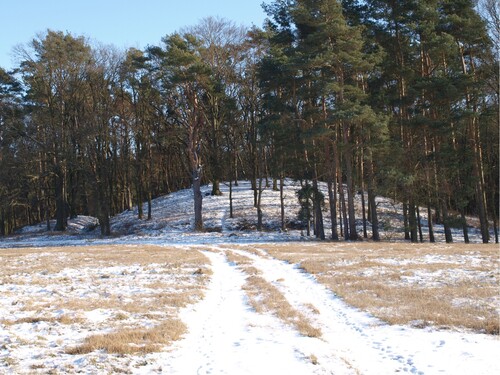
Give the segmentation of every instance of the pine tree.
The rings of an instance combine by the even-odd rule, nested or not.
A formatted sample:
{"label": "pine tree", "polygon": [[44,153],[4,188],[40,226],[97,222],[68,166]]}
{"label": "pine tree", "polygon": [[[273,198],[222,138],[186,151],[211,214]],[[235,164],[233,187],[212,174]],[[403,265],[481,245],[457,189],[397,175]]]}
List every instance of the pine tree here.
{"label": "pine tree", "polygon": [[[363,52],[363,42],[360,29],[349,25],[344,17],[341,4],[334,0],[314,1],[299,0],[295,1],[277,1],[265,8],[273,20],[270,25],[276,36],[270,42],[276,44],[284,40],[289,44],[283,51],[287,59],[286,64],[296,73],[292,79],[295,83],[294,96],[295,121],[301,124],[301,137],[304,150],[303,156],[306,173],[316,187],[319,176],[319,161],[322,159],[318,150],[326,150],[326,143],[335,140],[334,153],[340,152],[342,173],[347,186],[347,203],[348,219],[347,238],[353,240],[357,239],[354,199],[355,191],[355,173],[356,133],[361,124],[373,121],[373,112],[366,101],[367,97],[360,82],[362,76],[374,66]],[[318,226],[316,235],[323,236],[321,211],[317,208],[315,220]]]}
{"label": "pine tree", "polygon": [[194,198],[194,230],[199,231],[203,230],[202,199],[201,187],[203,174],[202,151],[202,136],[206,123],[206,116],[203,105],[203,98],[209,90],[212,83],[210,67],[203,60],[199,51],[201,45],[199,40],[191,34],[180,35],[174,34],[164,38],[165,50],[157,48],[150,49],[150,53],[156,55],[160,62],[161,77],[166,104],[171,120],[181,129],[190,171]]}
{"label": "pine tree", "polygon": [[483,127],[480,121],[481,104],[481,96],[483,83],[481,78],[481,57],[489,54],[491,50],[485,24],[475,10],[473,2],[469,0],[452,1],[444,0],[442,4],[442,30],[453,38],[456,46],[456,52],[455,61],[460,62],[462,82],[466,84],[462,86],[462,97],[465,101],[465,106],[462,117],[468,134],[468,145],[472,151],[472,169],[475,186],[475,196],[477,211],[479,217],[483,242],[489,242],[488,206],[485,172],[485,163],[482,138]]}
{"label": "pine tree", "polygon": [[[22,105],[21,96],[21,85],[12,74],[0,68],[0,235],[3,236],[11,233],[17,225],[14,219],[16,209],[28,206],[29,202],[23,201],[23,195],[28,196],[29,192],[24,192],[21,186],[28,186],[28,175],[30,171],[29,164],[30,159],[23,145],[22,136],[25,131],[25,127],[22,121],[22,118],[25,111]],[[41,215],[37,215],[37,219],[41,220]]]}
{"label": "pine tree", "polygon": [[86,67],[91,59],[89,46],[83,38],[49,30],[43,38],[33,40],[30,46],[32,51],[24,51],[23,60],[21,64],[23,78],[29,89],[28,94],[31,101],[37,108],[35,113],[37,123],[45,124],[35,131],[35,136],[40,143],[44,145],[47,163],[51,168],[50,172],[53,177],[52,185],[55,191],[56,221],[55,230],[62,231],[66,229],[68,217],[70,213],[68,199],[68,182],[69,178],[76,168],[77,161],[74,148],[72,144],[79,127],[79,107],[82,102],[81,88],[85,83]]}

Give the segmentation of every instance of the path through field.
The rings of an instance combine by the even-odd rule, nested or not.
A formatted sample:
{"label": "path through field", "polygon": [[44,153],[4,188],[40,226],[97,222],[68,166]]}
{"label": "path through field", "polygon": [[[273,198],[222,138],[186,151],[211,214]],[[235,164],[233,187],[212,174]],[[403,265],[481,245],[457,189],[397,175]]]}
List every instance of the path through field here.
{"label": "path through field", "polygon": [[[247,251],[237,246],[213,246],[205,252],[212,263],[213,274],[211,283],[204,299],[199,303],[184,311],[181,317],[188,326],[189,332],[184,339],[174,344],[170,352],[162,354],[155,366],[160,365],[162,373],[177,374],[385,374],[397,373],[428,374],[445,374],[494,373],[499,367],[493,360],[492,350],[498,349],[498,341],[493,341],[484,335],[468,335],[455,332],[418,330],[406,327],[388,326],[368,315],[348,306],[315,280],[292,265],[275,259],[262,250]],[[251,259],[252,265],[266,280],[279,289],[293,307],[309,319],[312,325],[322,330],[322,337],[306,337],[270,313],[257,313],[250,305],[243,286],[248,275],[235,263],[229,261],[226,255],[228,251]]]}

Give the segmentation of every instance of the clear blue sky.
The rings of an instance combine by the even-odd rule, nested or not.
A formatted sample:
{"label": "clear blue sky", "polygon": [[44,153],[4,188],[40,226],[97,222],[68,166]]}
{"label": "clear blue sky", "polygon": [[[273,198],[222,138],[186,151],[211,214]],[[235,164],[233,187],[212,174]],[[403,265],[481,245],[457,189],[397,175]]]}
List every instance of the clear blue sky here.
{"label": "clear blue sky", "polygon": [[162,37],[179,30],[183,27],[197,24],[200,19],[210,16],[218,16],[233,21],[239,25],[251,26],[252,25],[261,26],[266,16],[261,6],[262,2],[271,4],[272,0],[2,0],[0,4],[0,67],[11,70],[15,65],[12,52],[14,46],[21,44],[25,45],[40,33],[49,29],[71,33],[76,36],[83,35],[93,40],[106,44],[112,44],[119,48],[135,47],[141,49],[147,46],[160,43]]}

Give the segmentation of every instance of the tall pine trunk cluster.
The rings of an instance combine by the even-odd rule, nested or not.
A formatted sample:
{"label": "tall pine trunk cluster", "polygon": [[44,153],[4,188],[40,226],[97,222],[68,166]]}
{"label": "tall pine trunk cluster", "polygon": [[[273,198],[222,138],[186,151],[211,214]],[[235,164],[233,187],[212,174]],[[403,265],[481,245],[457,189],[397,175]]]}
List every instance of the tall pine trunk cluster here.
{"label": "tall pine trunk cluster", "polygon": [[[193,230],[204,231],[202,184],[212,183],[212,195],[221,195],[220,184],[227,180],[230,187],[230,215],[235,216],[232,200],[239,178],[252,181],[256,226],[260,230],[267,228],[262,196],[265,189],[280,189],[281,231],[295,218],[285,216],[283,185],[288,177],[302,182],[300,217],[311,236],[322,239],[355,241],[364,238],[380,241],[381,224],[377,211],[377,196],[384,195],[402,203],[404,220],[403,236],[410,241],[436,241],[435,224],[443,225],[446,242],[453,242],[453,229],[459,229],[468,243],[471,216],[476,218],[484,242],[498,241],[499,191],[499,106],[498,45],[498,8],[489,0],[481,0],[481,16],[471,0],[456,1],[448,0],[401,1],[277,0],[263,6],[268,18],[263,28],[246,29],[221,18],[206,18],[197,25],[164,37],[160,45],[124,51],[92,46],[85,38],[50,30],[18,51],[20,64],[14,73],[0,69],[0,235],[8,235],[21,225],[44,222],[49,230],[65,231],[69,218],[84,214],[98,217],[102,235],[111,235],[110,218],[117,213],[135,208],[139,220],[154,220],[152,198],[188,187],[193,191]],[[331,222],[331,229],[323,224],[326,209]],[[322,182],[328,194],[320,192]]]}

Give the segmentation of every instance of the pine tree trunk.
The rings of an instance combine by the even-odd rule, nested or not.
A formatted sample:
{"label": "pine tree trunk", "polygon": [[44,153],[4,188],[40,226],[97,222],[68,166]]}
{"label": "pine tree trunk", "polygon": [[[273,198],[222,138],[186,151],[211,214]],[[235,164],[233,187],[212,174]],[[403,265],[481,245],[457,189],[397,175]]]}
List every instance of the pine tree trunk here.
{"label": "pine tree trunk", "polygon": [[433,219],[432,210],[430,204],[430,202],[427,207],[428,219],[428,224],[429,238],[429,242],[434,243],[435,241],[434,231],[433,226]]}
{"label": "pine tree trunk", "polygon": [[449,225],[448,208],[447,210],[446,203],[443,203],[442,209],[443,221],[444,228],[445,238],[446,243],[452,243],[453,241],[451,229]]}
{"label": "pine tree trunk", "polygon": [[199,169],[195,168],[192,172],[192,179],[194,202],[194,231],[203,231],[202,205],[202,201],[203,199],[201,191],[201,173]]}
{"label": "pine tree trunk", "polygon": [[[364,240],[368,238],[367,231],[367,212],[365,198],[365,163],[368,158],[369,154],[365,156],[365,148],[361,144],[361,140],[357,139],[358,149],[359,147],[360,151],[358,158],[359,177],[360,185],[360,189],[358,192],[361,198],[362,210],[362,216],[363,236]],[[369,131],[362,130],[363,133],[369,133]]]}
{"label": "pine tree trunk", "polygon": [[339,237],[337,225],[337,200],[334,183],[333,184],[331,176],[329,176],[328,185],[329,202],[330,206],[331,229],[332,230],[331,239],[335,241],[339,241]]}
{"label": "pine tree trunk", "polygon": [[[476,186],[476,198],[478,215],[480,220],[480,224],[482,239],[482,243],[488,243],[490,238],[489,229],[489,225],[488,221],[485,201],[484,196],[485,196],[484,191],[484,186],[481,181],[477,181]],[[476,178],[478,178],[479,173],[476,171]]]}
{"label": "pine tree trunk", "polygon": [[312,201],[311,220],[311,226],[313,235],[317,238],[316,235],[317,232],[315,231],[317,230],[315,222],[316,208],[315,198],[313,192]]}
{"label": "pine tree trunk", "polygon": [[270,184],[269,181],[270,177],[268,161],[267,154],[264,147],[263,156],[263,158],[265,174],[265,187],[266,189],[270,188]]}
{"label": "pine tree trunk", "polygon": [[[311,221],[308,217],[306,225],[306,233],[307,237],[310,237],[311,233]],[[310,215],[309,208],[307,211],[307,215],[309,216]]]}
{"label": "pine tree trunk", "polygon": [[480,224],[482,239],[482,243],[488,243],[490,238],[489,231],[489,226],[486,207],[487,207],[485,194],[484,181],[484,176],[482,164],[482,152],[479,144],[478,135],[479,130],[476,129],[477,126],[474,122],[472,133],[473,131],[472,140],[472,146],[475,152],[473,166],[473,171],[476,182],[476,198],[477,208]]}
{"label": "pine tree trunk", "polygon": [[325,236],[324,229],[322,209],[321,202],[316,174],[316,171],[313,180],[314,202],[314,213],[315,233],[317,239],[325,240]]}
{"label": "pine tree trunk", "polygon": [[[489,199],[491,216],[492,216],[493,225],[493,229],[495,241],[495,243],[499,244],[498,222],[498,210],[499,208],[497,203],[497,198],[498,190],[493,188],[494,189],[490,189],[490,195]],[[494,186],[494,184],[491,178],[490,179],[488,186]],[[492,161],[488,162],[491,166],[492,162]],[[498,176],[493,176],[493,178],[498,178]]]}
{"label": "pine tree trunk", "polygon": [[374,190],[375,182],[375,169],[374,165],[372,152],[371,148],[368,148],[367,157],[368,168],[367,169],[368,176],[367,177],[368,201],[369,219],[372,225],[372,239],[375,241],[380,241],[379,226],[377,210],[376,201],[376,195]]}
{"label": "pine tree trunk", "polygon": [[261,206],[262,186],[262,178],[263,177],[259,178],[258,186],[257,203],[257,229],[258,231],[262,231],[263,217],[262,213]]}
{"label": "pine tree trunk", "polygon": [[415,243],[418,242],[418,236],[417,232],[418,230],[417,225],[416,214],[415,205],[412,199],[411,198],[408,207],[408,215],[410,236],[411,242]]}
{"label": "pine tree trunk", "polygon": [[[331,154],[331,146],[327,140],[325,148],[325,157],[328,168],[327,180],[329,200],[330,209],[331,227],[331,239],[337,241],[339,237],[337,225],[337,205],[336,182],[336,172],[337,158],[334,156],[332,159]],[[334,155],[336,152],[334,149]]]}
{"label": "pine tree trunk", "polygon": [[99,218],[99,222],[102,236],[109,236],[111,233],[110,226],[110,222],[109,217],[107,214],[103,213]]}
{"label": "pine tree trunk", "polygon": [[[258,204],[258,188],[257,177],[254,177],[251,181],[251,185],[253,192],[254,207],[257,208]],[[256,176],[256,174],[254,175]]]}
{"label": "pine tree trunk", "polygon": [[358,193],[361,195],[362,209],[363,230],[363,236],[365,239],[368,238],[367,231],[367,219],[366,214],[365,197],[363,187],[362,190]]}
{"label": "pine tree trunk", "polygon": [[257,178],[259,169],[258,166],[258,158],[257,153],[255,150],[254,153],[252,160],[252,188],[254,192],[254,207],[257,208],[258,192],[258,190],[257,185],[258,185]]}
{"label": "pine tree trunk", "polygon": [[352,184],[352,179],[350,183],[348,178],[347,180],[347,206],[349,226],[348,237],[349,240],[354,241],[359,239],[358,237],[356,225],[355,209],[354,200],[354,188]]}
{"label": "pine tree trunk", "polygon": [[463,208],[462,210],[460,210],[462,224],[462,228],[464,237],[464,241],[466,244],[470,243],[468,232],[467,222]]}
{"label": "pine tree trunk", "polygon": [[229,196],[230,214],[229,216],[231,219],[234,218],[233,211],[233,187],[232,189],[233,184],[232,179],[230,179],[229,184]]}
{"label": "pine tree trunk", "polygon": [[[484,166],[481,143],[481,139],[478,121],[478,116],[472,116],[469,121],[470,121],[469,126],[470,130],[469,141],[474,154],[473,157],[473,172],[476,183],[476,201],[483,243],[489,243],[489,224],[487,214],[487,206],[485,186]],[[463,46],[460,46],[460,50],[462,63],[462,70],[465,75],[470,75],[477,79],[473,60],[474,56],[470,51],[466,52]],[[467,86],[466,91],[466,103],[469,111],[471,111],[477,115],[478,110],[475,102]],[[466,58],[466,54],[470,60],[470,72],[467,67]]]}
{"label": "pine tree trunk", "polygon": [[148,221],[152,220],[152,194],[149,188],[148,191],[148,210],[147,219]]}
{"label": "pine tree trunk", "polygon": [[[349,231],[345,230],[347,234],[346,239],[353,241],[358,240],[358,236],[356,226],[355,208],[354,201],[354,196],[355,192],[353,180],[352,161],[351,153],[352,151],[348,146],[344,156],[344,158],[346,175],[347,195],[348,227]],[[347,145],[347,135],[345,135],[344,138],[345,145]],[[344,125],[344,127],[344,133],[348,131]]]}
{"label": "pine tree trunk", "polygon": [[372,188],[370,186],[368,189],[368,202],[370,210],[372,229],[372,239],[375,241],[380,241],[379,226],[379,224],[376,204],[375,195]]}
{"label": "pine tree trunk", "polygon": [[234,155],[234,169],[233,167],[234,173],[234,179],[235,185],[237,188],[238,184],[238,153],[235,152]]}
{"label": "pine tree trunk", "polygon": [[281,229],[284,233],[286,230],[285,214],[284,195],[284,179],[282,175],[280,178],[280,184],[279,188],[280,194],[280,207],[281,225]]}
{"label": "pine tree trunk", "polygon": [[416,207],[417,219],[418,232],[419,238],[419,240],[422,244],[423,240],[423,236],[422,229],[421,219],[420,210],[418,206]]}
{"label": "pine tree trunk", "polygon": [[343,232],[344,238],[345,240],[349,240],[349,224],[347,214],[347,213],[344,190],[342,183],[339,183],[339,192],[341,207],[343,226]]}
{"label": "pine tree trunk", "polygon": [[222,193],[220,189],[220,182],[218,179],[214,179],[212,189],[211,195],[214,196],[222,196]]}
{"label": "pine tree trunk", "polygon": [[141,220],[143,219],[143,192],[142,181],[138,180],[140,181],[137,181],[137,199],[138,215],[138,219]]}

